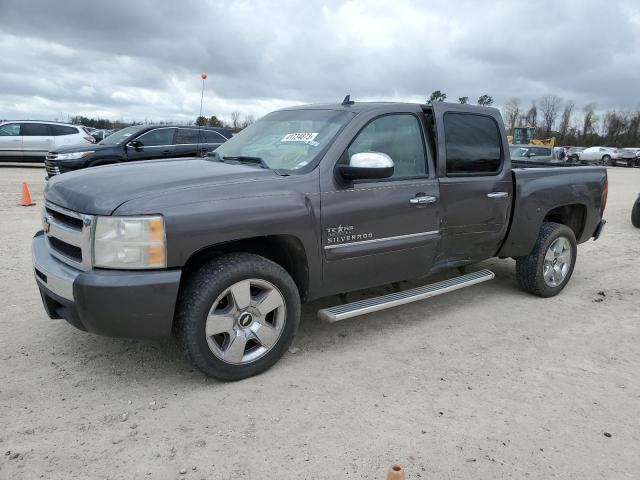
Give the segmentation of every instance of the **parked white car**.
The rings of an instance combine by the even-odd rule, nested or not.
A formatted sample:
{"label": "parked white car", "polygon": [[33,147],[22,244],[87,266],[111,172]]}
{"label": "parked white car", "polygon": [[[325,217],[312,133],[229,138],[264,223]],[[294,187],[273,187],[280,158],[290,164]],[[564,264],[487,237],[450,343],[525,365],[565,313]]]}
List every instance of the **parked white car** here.
{"label": "parked white car", "polygon": [[586,164],[605,165],[613,165],[615,160],[620,159],[620,153],[618,149],[613,147],[607,147],[595,146],[584,149],[582,152],[577,153],[580,163]]}
{"label": "parked white car", "polygon": [[95,139],[81,126],[62,123],[41,121],[11,121],[0,124],[0,161],[25,162],[43,162],[49,151],[64,146],[91,144],[95,143]]}

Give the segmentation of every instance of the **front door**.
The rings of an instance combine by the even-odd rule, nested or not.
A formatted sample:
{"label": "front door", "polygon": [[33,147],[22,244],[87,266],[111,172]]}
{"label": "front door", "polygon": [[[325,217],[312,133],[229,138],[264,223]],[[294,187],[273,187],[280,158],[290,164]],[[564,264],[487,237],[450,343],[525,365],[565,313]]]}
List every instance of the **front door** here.
{"label": "front door", "polygon": [[378,181],[363,181],[346,184],[334,183],[331,187],[323,185],[321,197],[322,251],[324,266],[325,294],[365,288],[426,275],[432,266],[439,238],[439,197],[437,180],[429,167],[421,120],[416,113],[387,114],[373,119],[361,129],[339,160],[345,163],[353,154],[368,151],[381,152],[390,156],[394,163],[394,173],[391,178]]}
{"label": "front door", "polygon": [[22,161],[22,137],[20,134],[20,123],[9,123],[0,126],[0,161]]}
{"label": "front door", "polygon": [[438,135],[438,163],[441,201],[443,210],[441,222],[442,244],[437,263],[442,266],[472,263],[494,256],[500,247],[508,228],[513,196],[513,182],[507,154],[508,148],[506,141],[500,134],[500,118],[496,111],[495,116],[480,112],[478,114],[460,111],[449,104],[434,104],[434,110]]}
{"label": "front door", "polygon": [[174,138],[175,128],[165,127],[160,127],[144,133],[136,138],[137,142],[134,147],[130,142],[127,146],[127,156],[128,160],[132,161],[165,158],[169,158],[173,156],[174,150]]}

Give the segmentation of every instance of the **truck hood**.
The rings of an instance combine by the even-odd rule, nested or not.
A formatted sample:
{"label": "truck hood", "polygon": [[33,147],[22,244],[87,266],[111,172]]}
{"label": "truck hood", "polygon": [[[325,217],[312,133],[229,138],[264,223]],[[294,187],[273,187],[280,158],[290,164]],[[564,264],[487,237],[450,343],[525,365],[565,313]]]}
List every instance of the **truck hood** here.
{"label": "truck hood", "polygon": [[241,184],[250,182],[274,180],[281,178],[272,171],[249,166],[228,164],[202,159],[169,159],[136,162],[95,167],[55,176],[49,181],[45,190],[45,200],[60,206],[80,213],[99,215],[110,215],[122,204],[134,199],[151,196],[163,196],[181,189],[206,188],[216,188],[216,194],[223,198],[239,191]]}

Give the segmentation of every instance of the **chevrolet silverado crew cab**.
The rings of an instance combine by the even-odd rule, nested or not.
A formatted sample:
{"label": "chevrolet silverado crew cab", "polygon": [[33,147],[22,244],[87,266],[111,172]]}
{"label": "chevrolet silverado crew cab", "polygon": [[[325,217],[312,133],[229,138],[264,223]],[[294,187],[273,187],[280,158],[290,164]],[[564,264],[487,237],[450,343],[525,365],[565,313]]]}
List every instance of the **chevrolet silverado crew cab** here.
{"label": "chevrolet silverado crew cab", "polygon": [[607,192],[606,168],[512,163],[502,120],[497,109],[455,104],[354,103],[347,98],[342,104],[304,106],[272,112],[224,143],[207,158],[147,161],[97,167],[52,178],[46,186],[42,230],[35,235],[32,247],[35,276],[47,314],[92,333],[120,337],[159,337],[175,335],[193,364],[208,375],[225,380],[241,379],[268,369],[285,353],[299,327],[301,303],[322,297],[427,276],[443,270],[462,269],[451,279],[356,302],[342,304],[318,311],[320,318],[331,322],[433,296],[493,278],[493,272],[481,269],[465,274],[463,268],[491,257],[515,258],[517,280],[523,290],[546,298],[558,294],[570,280],[576,261],[578,244],[601,235]]}

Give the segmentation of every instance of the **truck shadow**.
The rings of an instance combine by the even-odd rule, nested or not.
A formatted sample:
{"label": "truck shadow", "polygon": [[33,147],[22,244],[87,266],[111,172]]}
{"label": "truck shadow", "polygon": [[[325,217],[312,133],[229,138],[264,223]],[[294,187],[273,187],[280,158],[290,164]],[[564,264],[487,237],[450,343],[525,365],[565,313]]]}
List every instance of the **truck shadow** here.
{"label": "truck shadow", "polygon": [[[364,336],[378,336],[397,332],[398,317],[402,318],[401,323],[408,325],[426,322],[447,312],[450,308],[454,308],[462,302],[467,304],[480,297],[486,298],[495,296],[496,300],[502,296],[518,297],[526,294],[519,289],[515,278],[515,264],[513,260],[490,259],[468,268],[470,272],[485,268],[493,271],[496,275],[494,280],[428,299],[378,312],[373,313],[331,324],[317,319],[317,310],[341,304],[341,298],[337,295],[316,300],[303,306],[301,324],[294,345],[305,350],[321,349],[335,343],[338,338],[342,344],[351,333],[356,333],[360,339]],[[395,292],[391,285],[348,293],[347,302],[353,302]],[[414,281],[401,282],[401,290],[408,289],[454,277],[459,274],[457,270],[451,270],[428,278]],[[410,309],[413,315],[402,315]],[[416,308],[425,314],[416,315]]]}

